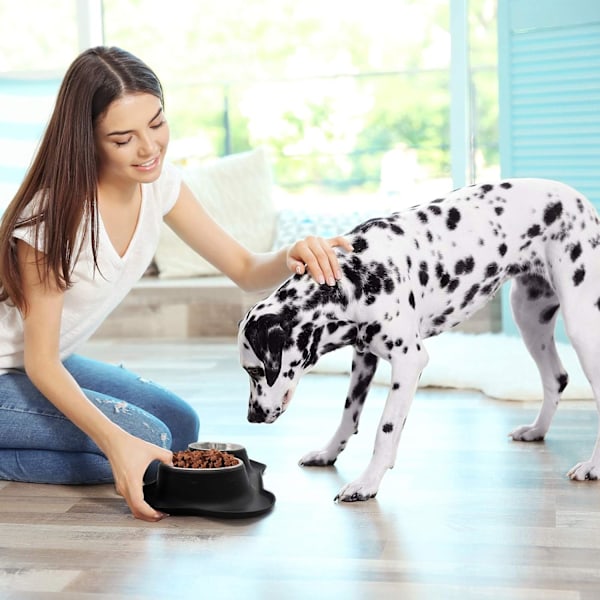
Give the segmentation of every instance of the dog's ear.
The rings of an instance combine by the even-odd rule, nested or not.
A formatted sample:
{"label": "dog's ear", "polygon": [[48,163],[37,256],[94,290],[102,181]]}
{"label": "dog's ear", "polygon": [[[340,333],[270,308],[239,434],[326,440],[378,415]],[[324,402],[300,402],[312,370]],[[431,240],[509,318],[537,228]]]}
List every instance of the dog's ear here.
{"label": "dog's ear", "polygon": [[270,387],[277,379],[281,369],[281,363],[282,353],[290,332],[291,324],[280,315],[274,314],[260,315],[257,319],[248,322],[245,327],[245,335],[255,355],[263,364],[265,371],[267,383]]}

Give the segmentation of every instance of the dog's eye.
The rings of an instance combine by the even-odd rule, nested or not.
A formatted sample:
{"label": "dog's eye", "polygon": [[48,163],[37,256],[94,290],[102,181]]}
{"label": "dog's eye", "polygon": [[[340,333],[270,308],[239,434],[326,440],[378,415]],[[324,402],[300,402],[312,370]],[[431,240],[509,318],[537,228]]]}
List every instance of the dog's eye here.
{"label": "dog's eye", "polygon": [[264,374],[264,369],[261,367],[247,367],[245,369],[251,378],[252,380],[257,381],[264,377],[265,373]]}

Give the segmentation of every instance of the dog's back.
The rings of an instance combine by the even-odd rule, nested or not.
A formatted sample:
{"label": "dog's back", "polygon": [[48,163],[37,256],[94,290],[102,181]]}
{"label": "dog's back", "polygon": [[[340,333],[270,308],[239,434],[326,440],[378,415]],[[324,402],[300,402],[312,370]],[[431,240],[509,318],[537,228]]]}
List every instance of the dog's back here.
{"label": "dog's back", "polygon": [[[476,185],[454,191],[447,196],[386,217],[366,221],[347,234],[354,247],[354,253],[339,256],[345,277],[356,299],[380,312],[382,303],[393,310],[391,299],[399,293],[408,295],[408,304],[418,312],[421,337],[429,337],[460,323],[487,303],[506,280],[519,275],[530,275],[548,282],[553,289],[560,288],[560,281],[578,281],[586,272],[584,253],[595,253],[600,241],[600,228],[596,211],[586,199],[573,189],[559,182],[534,179],[515,179],[493,184]],[[580,238],[581,231],[586,231],[584,243]],[[574,242],[572,232],[577,234]]]}

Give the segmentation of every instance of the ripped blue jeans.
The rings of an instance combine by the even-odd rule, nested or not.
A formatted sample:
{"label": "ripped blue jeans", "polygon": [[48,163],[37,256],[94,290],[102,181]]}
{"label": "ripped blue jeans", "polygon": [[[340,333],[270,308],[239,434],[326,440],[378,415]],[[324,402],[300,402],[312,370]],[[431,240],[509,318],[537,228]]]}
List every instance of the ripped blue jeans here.
{"label": "ripped blue jeans", "polygon": [[[0,479],[25,482],[60,484],[92,484],[112,482],[113,477],[109,462],[93,441],[62,414],[39,392],[22,370],[0,375]],[[193,408],[173,393],[123,368],[74,355],[64,361],[64,365],[91,401],[110,419],[131,434],[165,448],[176,450],[186,450],[188,443],[198,440],[199,420]]]}

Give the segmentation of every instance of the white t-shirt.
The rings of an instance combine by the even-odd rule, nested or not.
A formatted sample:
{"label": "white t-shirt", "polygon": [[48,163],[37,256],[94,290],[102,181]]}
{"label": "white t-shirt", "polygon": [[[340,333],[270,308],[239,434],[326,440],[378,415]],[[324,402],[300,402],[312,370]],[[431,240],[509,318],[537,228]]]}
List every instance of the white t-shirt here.
{"label": "white t-shirt", "polygon": [[[72,277],[73,285],[65,292],[59,344],[61,360],[68,357],[83,343],[88,340],[109,314],[123,299],[144,273],[151,261],[157,248],[164,215],[170,211],[178,197],[181,185],[181,173],[173,166],[165,162],[160,176],[154,183],[142,185],[142,199],[138,223],[126,253],[121,258],[111,242],[101,220],[99,225],[98,256],[99,270],[94,268],[91,245],[86,243],[76,263]],[[19,311],[7,301],[0,303],[0,374],[12,369],[24,367],[24,351],[23,321]],[[13,235],[35,246],[34,230],[30,227],[17,229]]]}

